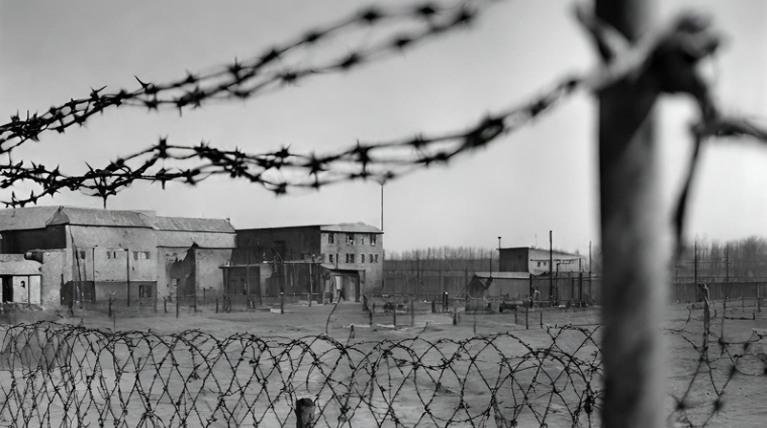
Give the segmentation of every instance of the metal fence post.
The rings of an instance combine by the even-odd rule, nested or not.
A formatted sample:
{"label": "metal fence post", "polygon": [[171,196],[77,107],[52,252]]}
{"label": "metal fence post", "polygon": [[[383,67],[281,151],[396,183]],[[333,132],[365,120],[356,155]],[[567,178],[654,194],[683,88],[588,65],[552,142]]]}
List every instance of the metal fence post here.
{"label": "metal fence post", "polygon": [[179,316],[179,310],[180,300],[179,296],[176,296],[176,318],[180,317]]}
{"label": "metal fence post", "polygon": [[410,326],[413,327],[414,327],[414,299],[412,295],[411,294],[410,305]]}
{"label": "metal fence post", "polygon": [[280,292],[280,314],[284,314],[284,292]]}

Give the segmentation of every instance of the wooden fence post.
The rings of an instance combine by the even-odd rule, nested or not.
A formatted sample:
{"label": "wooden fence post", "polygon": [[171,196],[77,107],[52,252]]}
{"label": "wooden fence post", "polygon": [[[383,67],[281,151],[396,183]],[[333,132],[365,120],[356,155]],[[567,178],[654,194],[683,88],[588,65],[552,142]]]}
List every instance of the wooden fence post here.
{"label": "wooden fence post", "polygon": [[297,418],[296,428],[312,428],[314,425],[314,416],[315,406],[314,401],[308,398],[302,398],[297,401],[295,410]]}
{"label": "wooden fence post", "polygon": [[525,306],[525,324],[526,330],[529,329],[529,307],[527,306]]}
{"label": "wooden fence post", "polygon": [[[663,242],[671,236],[669,212],[660,205],[661,198],[653,113],[659,90],[650,69],[633,78],[616,82],[599,93],[599,132],[600,214],[603,256],[602,313],[605,326],[602,348],[605,377],[604,403],[602,407],[602,422],[606,428],[655,428],[664,426],[665,405],[663,336],[657,333],[661,329],[667,289],[666,268],[670,259],[670,246]],[[652,0],[595,0],[596,16],[622,33],[631,43],[635,43],[651,29],[653,22]]]}

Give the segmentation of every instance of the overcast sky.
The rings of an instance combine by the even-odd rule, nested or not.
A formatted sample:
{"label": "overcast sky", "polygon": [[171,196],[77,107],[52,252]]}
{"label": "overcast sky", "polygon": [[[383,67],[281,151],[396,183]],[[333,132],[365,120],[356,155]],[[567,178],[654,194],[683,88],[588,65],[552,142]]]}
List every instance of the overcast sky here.
{"label": "overcast sky", "polygon": [[[16,156],[82,172],[86,161],[95,166],[156,143],[158,137],[167,135],[171,143],[195,144],[204,139],[217,146],[260,152],[288,145],[301,151],[326,151],[354,145],[355,140],[376,141],[464,129],[487,113],[523,102],[571,72],[583,70],[597,62],[592,49],[572,18],[571,1],[507,0],[495,5],[468,29],[447,35],[395,56],[345,74],[319,76],[280,91],[243,102],[217,103],[183,114],[170,110],[150,114],[139,108],[114,109],[63,135],[45,134],[41,142],[30,144]],[[91,87],[109,86],[107,90],[136,89],[134,74],[147,81],[162,82],[182,78],[187,71],[197,71],[258,54],[271,45],[290,40],[309,29],[347,15],[364,4],[353,0],[209,1],[48,1],[0,1],[0,117],[5,121],[18,110],[42,110],[88,94]],[[386,184],[384,210],[385,248],[392,251],[439,246],[495,247],[500,235],[504,246],[548,245],[548,230],[553,230],[557,248],[586,251],[589,241],[598,241],[595,101],[582,93],[536,121],[534,125],[495,141],[485,150],[457,159],[447,167],[430,168]],[[217,178],[194,187],[135,185],[110,200],[109,209],[151,209],[164,216],[230,217],[235,227],[244,228],[361,221],[380,227],[380,186],[374,182],[354,182],[277,198],[257,185]],[[764,234],[767,209],[767,151],[753,143],[720,144],[706,148],[692,200],[690,235],[722,240]],[[729,111],[767,117],[767,3],[760,0],[663,1],[659,12],[662,18],[693,4],[712,13],[728,42],[713,67],[717,97]],[[663,150],[664,199],[668,206],[677,193],[691,144],[686,130],[693,117],[690,103],[682,98],[663,101],[660,139]],[[101,200],[69,192],[42,203],[100,207]],[[365,32],[336,41],[342,51],[367,44]],[[311,54],[297,62],[313,62]]]}

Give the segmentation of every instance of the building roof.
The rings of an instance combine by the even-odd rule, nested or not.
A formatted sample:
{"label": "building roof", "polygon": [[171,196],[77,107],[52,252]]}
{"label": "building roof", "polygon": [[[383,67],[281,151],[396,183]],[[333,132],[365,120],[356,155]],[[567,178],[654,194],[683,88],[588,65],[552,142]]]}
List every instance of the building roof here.
{"label": "building roof", "polygon": [[46,224],[48,225],[61,225],[66,224],[84,226],[123,227],[152,228],[152,221],[153,213],[147,213],[135,211],[120,211],[100,209],[65,207],[61,207]]}
{"label": "building roof", "polygon": [[[529,254],[541,255],[541,260],[548,260],[549,254],[549,249],[538,248],[532,247],[507,247],[499,249],[502,251],[510,251],[527,250]],[[555,259],[556,258],[562,258],[563,256],[572,259],[585,259],[585,256],[577,254],[571,253],[566,252],[558,250],[551,251]],[[538,260],[537,258],[534,260]]]}
{"label": "building roof", "polygon": [[227,219],[220,219],[171,217],[157,217],[153,211],[125,210],[113,210],[60,206],[38,206],[32,207],[0,210],[0,231],[43,229],[47,226],[62,225],[94,226],[101,227],[124,227],[151,228],[164,231],[178,231],[224,233],[235,233],[234,229]]}
{"label": "building roof", "polygon": [[371,226],[361,222],[355,223],[345,223],[326,225],[320,225],[320,230],[327,232],[347,232],[366,233],[370,233],[383,234],[383,231],[373,226]]}
{"label": "building roof", "polygon": [[368,233],[383,234],[384,232],[377,228],[358,221],[357,223],[322,224],[299,225],[291,226],[264,227],[256,228],[238,228],[237,231],[250,231],[294,229],[307,228],[318,228],[323,232],[340,232],[363,233]]}
{"label": "building roof", "polygon": [[530,279],[530,272],[477,272],[476,271],[474,275],[481,279],[485,279],[491,276],[495,279]]}
{"label": "building roof", "polygon": [[35,229],[41,229],[45,228],[47,223],[60,207],[56,206],[37,206],[35,207],[8,209],[0,210],[0,231],[24,230]]}
{"label": "building roof", "polygon": [[154,225],[157,230],[174,231],[206,232],[219,233],[234,233],[235,230],[229,221],[225,219],[199,218],[167,217],[161,217],[159,216],[155,218]]}

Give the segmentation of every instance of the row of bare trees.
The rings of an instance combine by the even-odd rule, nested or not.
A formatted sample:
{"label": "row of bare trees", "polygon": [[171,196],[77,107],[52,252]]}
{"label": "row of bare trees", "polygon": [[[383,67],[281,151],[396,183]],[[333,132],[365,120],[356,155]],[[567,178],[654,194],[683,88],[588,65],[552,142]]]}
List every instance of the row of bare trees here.
{"label": "row of bare trees", "polygon": [[751,279],[767,278],[767,238],[756,236],[751,236],[746,238],[721,242],[716,240],[696,239],[693,245],[688,245],[675,265],[675,277],[678,282],[697,279],[704,281],[708,280],[719,281],[747,281]]}

